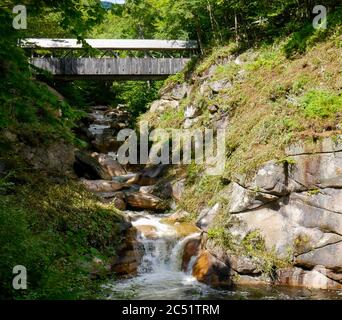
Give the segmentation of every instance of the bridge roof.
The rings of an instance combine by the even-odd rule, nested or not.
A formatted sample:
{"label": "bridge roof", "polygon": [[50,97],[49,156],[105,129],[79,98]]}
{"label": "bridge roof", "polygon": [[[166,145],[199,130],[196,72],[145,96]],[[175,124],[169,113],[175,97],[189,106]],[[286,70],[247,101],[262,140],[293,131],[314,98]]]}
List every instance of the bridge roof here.
{"label": "bridge roof", "polygon": [[[187,41],[179,40],[146,40],[124,39],[85,39],[86,42],[92,47],[96,49],[111,50],[176,50],[193,50],[198,49],[198,45],[196,41],[191,40]],[[26,48],[58,49],[82,49],[83,47],[82,43],[78,43],[77,39],[64,39],[30,38],[21,40],[21,47]]]}

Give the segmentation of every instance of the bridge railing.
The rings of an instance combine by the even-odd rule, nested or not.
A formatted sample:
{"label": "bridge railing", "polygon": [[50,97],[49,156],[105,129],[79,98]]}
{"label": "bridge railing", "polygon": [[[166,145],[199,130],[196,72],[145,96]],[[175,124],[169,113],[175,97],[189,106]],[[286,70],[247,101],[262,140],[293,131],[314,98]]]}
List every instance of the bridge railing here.
{"label": "bridge railing", "polygon": [[47,39],[29,38],[21,40],[20,45],[23,48],[31,51],[31,56],[67,57],[73,56],[74,57],[121,57],[150,57],[154,58],[173,57],[190,57],[198,53],[198,45],[196,41],[191,40],[187,41],[183,40],[169,40],[115,39],[85,39],[82,43],[74,39]]}
{"label": "bridge railing", "polygon": [[25,39],[20,41],[20,46],[31,51],[30,60],[31,65],[49,72],[57,78],[64,79],[117,79],[162,79],[179,72],[183,70],[192,55],[197,53],[198,46],[196,41],[171,40],[132,40],[126,39],[122,40],[110,39],[87,39],[80,43],[75,39]]}

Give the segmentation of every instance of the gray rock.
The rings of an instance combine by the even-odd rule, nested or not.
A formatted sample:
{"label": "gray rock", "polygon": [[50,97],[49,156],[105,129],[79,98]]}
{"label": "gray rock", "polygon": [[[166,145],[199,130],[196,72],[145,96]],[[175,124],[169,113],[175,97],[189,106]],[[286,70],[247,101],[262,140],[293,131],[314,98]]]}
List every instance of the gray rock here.
{"label": "gray rock", "polygon": [[223,80],[219,80],[212,82],[208,83],[209,88],[215,93],[218,93],[223,90],[230,89],[232,87],[232,83],[226,79],[221,79]]}
{"label": "gray rock", "polygon": [[171,109],[177,109],[179,106],[179,101],[171,100],[157,100],[153,102],[150,107],[150,112],[157,113],[162,113],[166,110],[170,108]]}
{"label": "gray rock", "polygon": [[294,201],[304,203],[309,206],[326,210],[338,213],[342,213],[342,189],[327,188],[327,189],[318,190],[314,192],[292,193],[290,198]]}
{"label": "gray rock", "polygon": [[232,183],[227,191],[231,193],[230,194],[229,213],[238,213],[249,210],[257,208],[265,204],[279,199],[278,197],[270,194],[254,191],[249,190],[244,188],[236,183]]}
{"label": "gray rock", "polygon": [[265,193],[269,193],[277,195],[284,195],[288,193],[287,182],[285,167],[283,163],[278,163],[275,161],[268,162],[259,169],[252,182],[248,183],[247,186],[250,189],[261,191]]}
{"label": "gray rock", "polygon": [[222,206],[219,202],[212,207],[210,208],[204,208],[206,209],[202,210],[196,223],[196,227],[197,226],[204,231],[208,231],[210,228],[215,219],[221,210],[222,208]]}
{"label": "gray rock", "polygon": [[327,153],[342,152],[342,134],[335,139],[329,138],[325,138],[314,143],[304,142],[306,141],[300,141],[287,147],[285,151],[287,156],[291,156],[304,155],[319,153]]}
{"label": "gray rock", "polygon": [[289,178],[308,189],[320,187],[323,188],[342,188],[342,152],[338,152],[334,153],[327,153],[307,155],[292,156],[295,164],[291,165],[289,171]]}
{"label": "gray rock", "polygon": [[185,184],[186,180],[185,179],[181,179],[171,184],[172,190],[172,196],[176,201],[180,201],[184,193],[185,188]]}
{"label": "gray rock", "polygon": [[335,244],[328,245],[326,246],[301,255],[296,258],[296,265],[302,266],[310,268],[318,265],[322,265],[331,270],[339,272],[342,272],[342,240]]}

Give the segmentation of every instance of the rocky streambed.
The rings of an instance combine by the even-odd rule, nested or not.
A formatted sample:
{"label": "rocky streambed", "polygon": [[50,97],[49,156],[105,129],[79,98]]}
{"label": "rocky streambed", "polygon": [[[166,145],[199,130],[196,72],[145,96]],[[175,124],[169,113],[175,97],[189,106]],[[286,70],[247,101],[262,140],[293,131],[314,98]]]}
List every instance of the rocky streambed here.
{"label": "rocky streambed", "polygon": [[226,209],[233,219],[229,231],[236,241],[241,241],[257,230],[264,240],[266,249],[284,260],[291,254],[291,260],[288,265],[265,274],[260,268],[259,260],[245,252],[240,254],[220,247],[208,234],[224,206],[220,202],[202,209],[196,222],[188,223],[189,212],[173,211],[184,190],[184,180],[169,181],[163,177],[168,166],[122,166],[115,159],[118,143],[115,139],[117,132],[129,126],[129,114],[122,108],[94,107],[84,125],[81,133],[92,145],[88,152],[80,151],[76,153],[75,170],[85,188],[101,197],[104,202],[112,203],[125,214],[127,222],[124,229],[125,240],[121,247],[118,257],[110,268],[123,279],[110,282],[103,287],[102,296],[109,299],[131,298],[140,299],[262,299],[341,298],[342,280],[342,233],[341,180],[342,164],[341,160],[342,144],[326,139],[320,145],[310,146],[298,144],[287,149],[287,155],[295,160],[291,162],[267,162],[257,173],[253,179],[243,179],[229,184],[221,193],[222,198],[230,205]]}

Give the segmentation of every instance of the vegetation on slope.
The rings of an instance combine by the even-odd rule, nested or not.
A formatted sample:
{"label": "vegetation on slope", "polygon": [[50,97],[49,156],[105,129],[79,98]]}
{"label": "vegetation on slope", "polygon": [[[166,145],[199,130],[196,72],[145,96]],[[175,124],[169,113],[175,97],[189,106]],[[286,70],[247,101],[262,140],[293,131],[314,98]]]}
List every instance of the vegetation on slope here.
{"label": "vegetation on slope", "polygon": [[[184,120],[184,110],[190,103],[202,111],[194,127],[212,126],[211,114],[206,110],[209,105],[216,105],[220,111],[229,115],[229,124],[226,130],[226,142],[227,146],[226,169],[224,175],[219,177],[204,176],[201,166],[193,164],[187,168],[187,187],[181,206],[189,212],[199,212],[200,208],[214,202],[218,191],[223,188],[227,182],[242,177],[250,177],[261,164],[272,159],[286,161],[284,151],[286,145],[299,139],[318,139],[322,137],[340,134],[342,122],[341,71],[342,42],[341,33],[342,10],[337,10],[329,16],[329,28],[325,31],[317,30],[308,34],[305,27],[287,38],[269,44],[264,42],[250,49],[244,49],[234,43],[228,46],[213,49],[211,54],[198,63],[191,77],[193,89],[191,96],[182,101],[178,110],[168,109],[160,117],[156,114],[148,113],[142,116],[140,120],[147,120],[153,125],[164,128],[181,128]],[[224,79],[232,83],[232,86],[213,96],[200,95],[200,88],[211,66],[218,63],[219,65],[211,76],[211,81]],[[289,58],[289,46],[296,48],[295,42],[301,43],[304,41],[307,45],[299,50],[293,50]],[[186,78],[180,75],[172,78],[173,83],[180,83]],[[235,62],[237,56],[241,64]]]}

